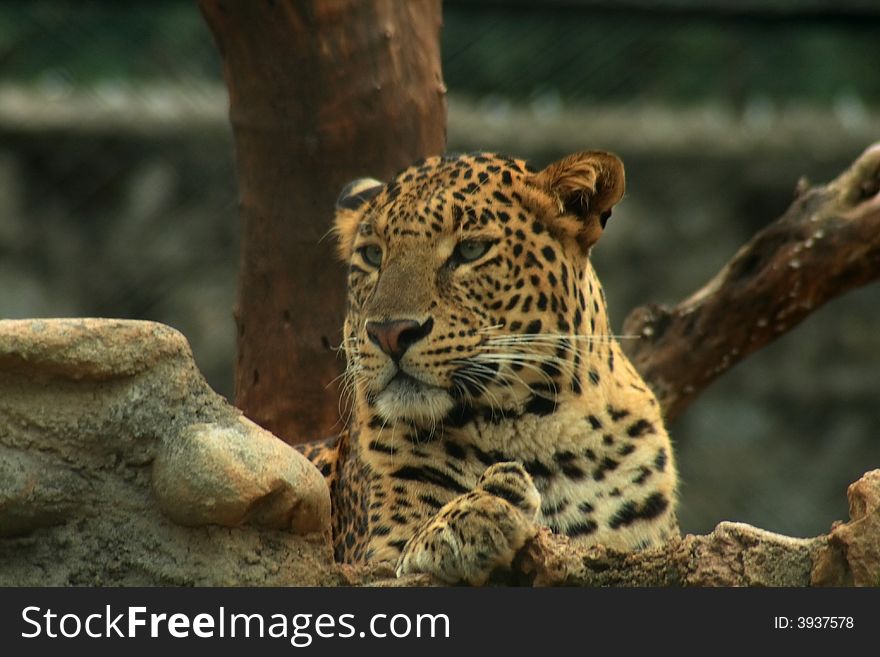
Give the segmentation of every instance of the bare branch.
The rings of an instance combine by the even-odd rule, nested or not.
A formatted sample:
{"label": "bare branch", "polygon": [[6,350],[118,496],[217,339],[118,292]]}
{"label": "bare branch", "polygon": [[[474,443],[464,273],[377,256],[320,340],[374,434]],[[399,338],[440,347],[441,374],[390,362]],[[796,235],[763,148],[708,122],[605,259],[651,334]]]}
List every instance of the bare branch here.
{"label": "bare branch", "polygon": [[820,306],[844,292],[880,278],[880,142],[867,149],[848,169],[827,185],[811,187],[799,183],[797,198],[785,214],[746,243],[710,282],[674,307],[647,305],[632,310],[624,324],[623,333],[640,335],[644,338],[623,345],[635,365],[655,391],[668,419],[673,420],[718,376],[755,351],[787,332]]}

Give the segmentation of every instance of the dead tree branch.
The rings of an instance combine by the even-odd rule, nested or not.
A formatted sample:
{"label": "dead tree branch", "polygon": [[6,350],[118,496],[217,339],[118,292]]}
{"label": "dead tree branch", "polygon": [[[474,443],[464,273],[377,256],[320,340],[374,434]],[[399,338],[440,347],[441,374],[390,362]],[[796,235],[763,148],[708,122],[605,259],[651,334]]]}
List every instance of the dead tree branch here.
{"label": "dead tree branch", "polygon": [[622,332],[644,337],[623,345],[636,366],[655,391],[669,421],[675,418],[716,378],[750,354],[780,337],[827,301],[880,277],[880,142],[865,150],[846,171],[826,185],[810,187],[799,185],[796,199],[786,213],[745,244],[713,279],[688,298],[673,307],[651,304],[634,309],[627,318]]}

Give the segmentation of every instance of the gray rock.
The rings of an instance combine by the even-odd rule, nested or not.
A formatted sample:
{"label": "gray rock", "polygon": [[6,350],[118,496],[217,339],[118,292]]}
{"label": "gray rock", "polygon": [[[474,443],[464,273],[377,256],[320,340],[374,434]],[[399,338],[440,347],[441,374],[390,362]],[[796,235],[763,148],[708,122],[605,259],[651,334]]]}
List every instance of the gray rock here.
{"label": "gray rock", "polygon": [[153,486],[159,506],[169,518],[184,526],[220,525],[237,526],[247,523],[304,533],[324,531],[329,526],[330,500],[324,479],[312,465],[297,452],[271,434],[245,418],[240,416],[237,422],[227,426],[216,424],[195,424],[164,439],[153,466]]}
{"label": "gray rock", "polygon": [[209,388],[195,366],[186,338],[169,327],[149,322],[91,319],[0,321],[0,585],[137,584],[271,585],[328,583],[340,579],[328,545],[330,503],[327,488],[319,472],[295,450],[249,421]]}

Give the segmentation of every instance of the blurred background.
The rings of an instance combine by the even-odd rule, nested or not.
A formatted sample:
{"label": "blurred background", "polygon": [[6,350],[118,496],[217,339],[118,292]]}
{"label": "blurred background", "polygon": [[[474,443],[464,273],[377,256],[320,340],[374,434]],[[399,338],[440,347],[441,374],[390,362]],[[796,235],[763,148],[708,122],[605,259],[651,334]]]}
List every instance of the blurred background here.
{"label": "blurred background", "polygon": [[[632,307],[647,302],[675,303],[708,280],[750,236],[789,207],[798,178],[825,183],[880,137],[880,6],[871,0],[558,0],[526,1],[445,0],[442,40],[444,75],[449,91],[449,150],[492,149],[528,158],[537,166],[580,148],[616,150],[627,165],[628,191],[594,254],[617,328]],[[238,259],[238,225],[232,148],[220,62],[195,0],[86,1],[32,0],[0,2],[0,318],[96,316],[152,319],[170,324],[188,336],[202,371],[217,391],[231,398],[235,347],[232,315]],[[825,532],[833,520],[847,517],[845,487],[867,469],[880,467],[880,283],[828,304],[787,336],[722,376],[672,427],[683,479],[681,521],[686,532],[708,532],[720,520],[740,520],[783,533],[806,536]]]}

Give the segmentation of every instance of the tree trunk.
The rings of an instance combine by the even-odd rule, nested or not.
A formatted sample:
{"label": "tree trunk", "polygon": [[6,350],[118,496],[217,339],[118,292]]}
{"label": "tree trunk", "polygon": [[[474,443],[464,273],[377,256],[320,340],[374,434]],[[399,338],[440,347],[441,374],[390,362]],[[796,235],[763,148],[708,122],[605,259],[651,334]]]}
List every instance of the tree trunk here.
{"label": "tree trunk", "polygon": [[234,403],[252,419],[292,444],[318,438],[338,430],[340,417],[335,391],[326,389],[343,368],[332,347],[339,345],[345,302],[344,270],[335,260],[332,239],[326,238],[336,196],[347,181],[361,176],[384,177],[426,155],[442,153],[445,145],[446,107],[439,52],[440,1],[354,0],[200,0],[201,10],[212,31],[223,60],[236,153],[241,219],[241,259],[236,316],[238,335]]}

